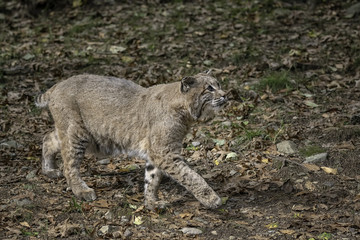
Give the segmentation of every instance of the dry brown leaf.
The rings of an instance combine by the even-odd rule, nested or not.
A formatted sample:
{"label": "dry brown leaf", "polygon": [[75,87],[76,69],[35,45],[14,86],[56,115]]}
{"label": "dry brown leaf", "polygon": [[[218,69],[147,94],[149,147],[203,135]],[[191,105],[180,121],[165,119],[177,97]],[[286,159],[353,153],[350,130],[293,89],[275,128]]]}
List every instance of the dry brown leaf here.
{"label": "dry brown leaf", "polygon": [[296,232],[293,230],[287,229],[285,230],[280,230],[281,233],[285,234],[289,234],[290,235]]}
{"label": "dry brown leaf", "polygon": [[321,167],[322,170],[329,174],[333,174],[336,175],[337,173],[337,169],[326,167]]}
{"label": "dry brown leaf", "polygon": [[23,226],[30,228],[30,224],[29,226],[28,222],[24,221],[25,222],[20,222],[20,225]]}
{"label": "dry brown leaf", "polygon": [[312,171],[319,171],[320,169],[320,167],[314,164],[310,164],[304,163],[303,166],[309,170]]}
{"label": "dry brown leaf", "polygon": [[184,213],[180,213],[179,216],[182,218],[190,219],[194,216],[193,215],[192,213],[186,213],[188,212]]}
{"label": "dry brown leaf", "polygon": [[292,210],[297,211],[310,210],[311,208],[312,207],[302,205],[300,204],[295,204],[294,206],[293,204]]}
{"label": "dry brown leaf", "polygon": [[110,205],[107,200],[103,199],[95,201],[94,201],[92,205],[95,207],[104,208],[109,208]]}

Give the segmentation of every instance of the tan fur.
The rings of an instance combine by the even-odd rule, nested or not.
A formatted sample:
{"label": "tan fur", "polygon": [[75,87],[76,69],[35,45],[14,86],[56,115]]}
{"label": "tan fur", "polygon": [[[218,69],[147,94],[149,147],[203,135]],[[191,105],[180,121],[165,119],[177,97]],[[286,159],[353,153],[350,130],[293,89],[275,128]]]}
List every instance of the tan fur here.
{"label": "tan fur", "polygon": [[206,207],[215,208],[222,204],[219,197],[199,174],[189,168],[183,160],[181,153],[182,141],[192,122],[211,119],[226,101],[225,93],[221,89],[216,79],[206,74],[199,74],[192,77],[186,77],[182,81],[145,88],[127,80],[110,77],[91,75],[83,75],[75,76],[57,84],[37,98],[36,104],[41,107],[48,106],[55,121],[55,130],[44,137],[42,168],[43,173],[49,177],[56,178],[62,175],[54,162],[55,154],[60,152],[64,163],[64,168],[63,172],[67,182],[76,196],[89,201],[96,199],[95,191],[88,187],[79,175],[79,167],[86,151],[96,154],[109,155],[124,153],[146,159],[145,184],[145,205],[150,209],[157,207],[157,190],[163,173],[168,175],[187,189]]}

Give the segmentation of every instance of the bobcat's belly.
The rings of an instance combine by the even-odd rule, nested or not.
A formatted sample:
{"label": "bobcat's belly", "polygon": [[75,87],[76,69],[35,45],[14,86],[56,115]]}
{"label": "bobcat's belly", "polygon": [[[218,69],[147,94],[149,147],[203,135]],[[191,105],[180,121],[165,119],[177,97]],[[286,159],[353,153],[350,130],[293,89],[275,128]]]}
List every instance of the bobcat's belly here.
{"label": "bobcat's belly", "polygon": [[121,154],[125,154],[129,157],[137,157],[145,160],[149,160],[149,157],[145,150],[135,149],[129,149],[122,147],[118,146],[111,142],[107,142],[109,143],[102,144],[92,143],[87,147],[86,152],[87,153],[94,155],[97,157],[117,156]]}

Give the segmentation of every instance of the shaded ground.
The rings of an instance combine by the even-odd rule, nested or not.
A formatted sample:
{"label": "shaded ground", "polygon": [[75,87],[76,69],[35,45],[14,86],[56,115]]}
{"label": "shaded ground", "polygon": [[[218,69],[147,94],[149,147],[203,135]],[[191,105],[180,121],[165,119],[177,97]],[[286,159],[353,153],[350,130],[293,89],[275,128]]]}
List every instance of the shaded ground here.
{"label": "shaded ground", "polygon": [[[360,35],[359,14],[350,12],[356,1],[310,1],[308,5],[300,1],[274,1],[171,2],[159,4],[119,3],[96,4],[74,8],[50,8],[43,12],[34,6],[30,14],[27,8],[15,1],[0,2],[0,92],[0,239],[40,238],[87,239],[91,238],[182,239],[195,237],[181,232],[185,226],[203,230],[197,239],[360,239],[360,166],[359,162],[360,112]],[[188,163],[202,175],[227,202],[220,210],[206,210],[186,191],[169,179],[165,179],[160,190],[160,197],[173,203],[163,213],[153,213],[143,209],[143,161],[122,157],[101,161],[91,158],[82,165],[84,178],[96,191],[99,198],[95,202],[83,203],[74,198],[64,179],[57,181],[47,179],[40,174],[41,141],[44,134],[52,129],[52,120],[47,112],[36,109],[33,102],[35,96],[57,82],[76,74],[85,72],[124,77],[145,86],[179,80],[184,76],[211,68],[226,89],[236,88],[245,102],[233,102],[223,114],[210,123],[195,126],[184,142],[184,150]],[[291,139],[299,149],[291,155],[277,152],[276,143]],[[309,165],[303,164],[305,157],[321,152],[329,153],[326,159]]]}

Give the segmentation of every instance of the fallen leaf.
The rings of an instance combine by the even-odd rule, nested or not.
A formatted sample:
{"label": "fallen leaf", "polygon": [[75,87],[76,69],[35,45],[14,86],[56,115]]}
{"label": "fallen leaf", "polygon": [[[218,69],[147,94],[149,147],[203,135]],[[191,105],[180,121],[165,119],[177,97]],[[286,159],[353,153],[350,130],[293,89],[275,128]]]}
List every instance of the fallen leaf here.
{"label": "fallen leaf", "polygon": [[293,230],[288,229],[286,230],[280,230],[281,233],[285,234],[289,234],[290,235],[296,232]]}
{"label": "fallen leaf", "polygon": [[305,164],[301,164],[309,170],[312,171],[319,171],[320,169],[320,167],[314,164],[310,164],[304,163]]}
{"label": "fallen leaf", "polygon": [[223,146],[224,145],[226,141],[223,139],[213,139],[213,140],[216,144],[218,146]]}
{"label": "fallen leaf", "polygon": [[122,56],[121,59],[124,63],[130,63],[134,62],[135,59],[133,57],[127,56]]}
{"label": "fallen leaf", "polygon": [[23,56],[24,61],[25,60],[29,60],[35,58],[35,55],[31,54],[32,53],[27,53],[27,54]]}
{"label": "fallen leaf", "polygon": [[315,103],[314,102],[309,100],[306,100],[304,101],[305,105],[306,105],[313,108],[319,107],[319,105]]}
{"label": "fallen leaf", "polygon": [[194,214],[186,212],[187,213],[181,213],[178,215],[182,218],[192,219],[190,218],[192,218]]}
{"label": "fallen leaf", "polygon": [[93,206],[95,207],[104,208],[108,208],[109,206],[109,204],[107,200],[103,199],[99,200],[98,200],[94,202],[93,201]]}
{"label": "fallen leaf", "polygon": [[126,50],[126,48],[121,46],[111,46],[109,50],[111,53],[116,54],[120,52],[122,52]]}
{"label": "fallen leaf", "polygon": [[129,207],[132,209],[136,210],[137,208],[137,206],[132,204],[129,204]]}
{"label": "fallen leaf", "polygon": [[226,203],[229,198],[230,197],[222,197],[221,200],[222,201],[222,205],[226,204]]}
{"label": "fallen leaf", "polygon": [[264,163],[269,163],[269,159],[265,158],[264,158],[260,161]]}
{"label": "fallen leaf", "polygon": [[30,228],[30,224],[29,226],[28,222],[24,221],[25,222],[20,222],[20,225],[23,226]]}
{"label": "fallen leaf", "polygon": [[142,218],[141,216],[135,216],[133,224],[134,223],[136,225],[141,225],[143,223]]}
{"label": "fallen leaf", "polygon": [[226,159],[236,159],[238,157],[237,153],[233,152],[231,152],[226,155]]}
{"label": "fallen leaf", "polygon": [[270,229],[278,228],[278,223],[269,223],[271,224],[267,224],[266,226],[269,230]]}
{"label": "fallen leaf", "polygon": [[326,167],[321,167],[322,170],[329,174],[333,174],[336,175],[337,173],[337,169]]}
{"label": "fallen leaf", "polygon": [[293,204],[292,210],[297,211],[309,210],[312,208],[310,207],[299,204],[295,204],[294,206]]}

